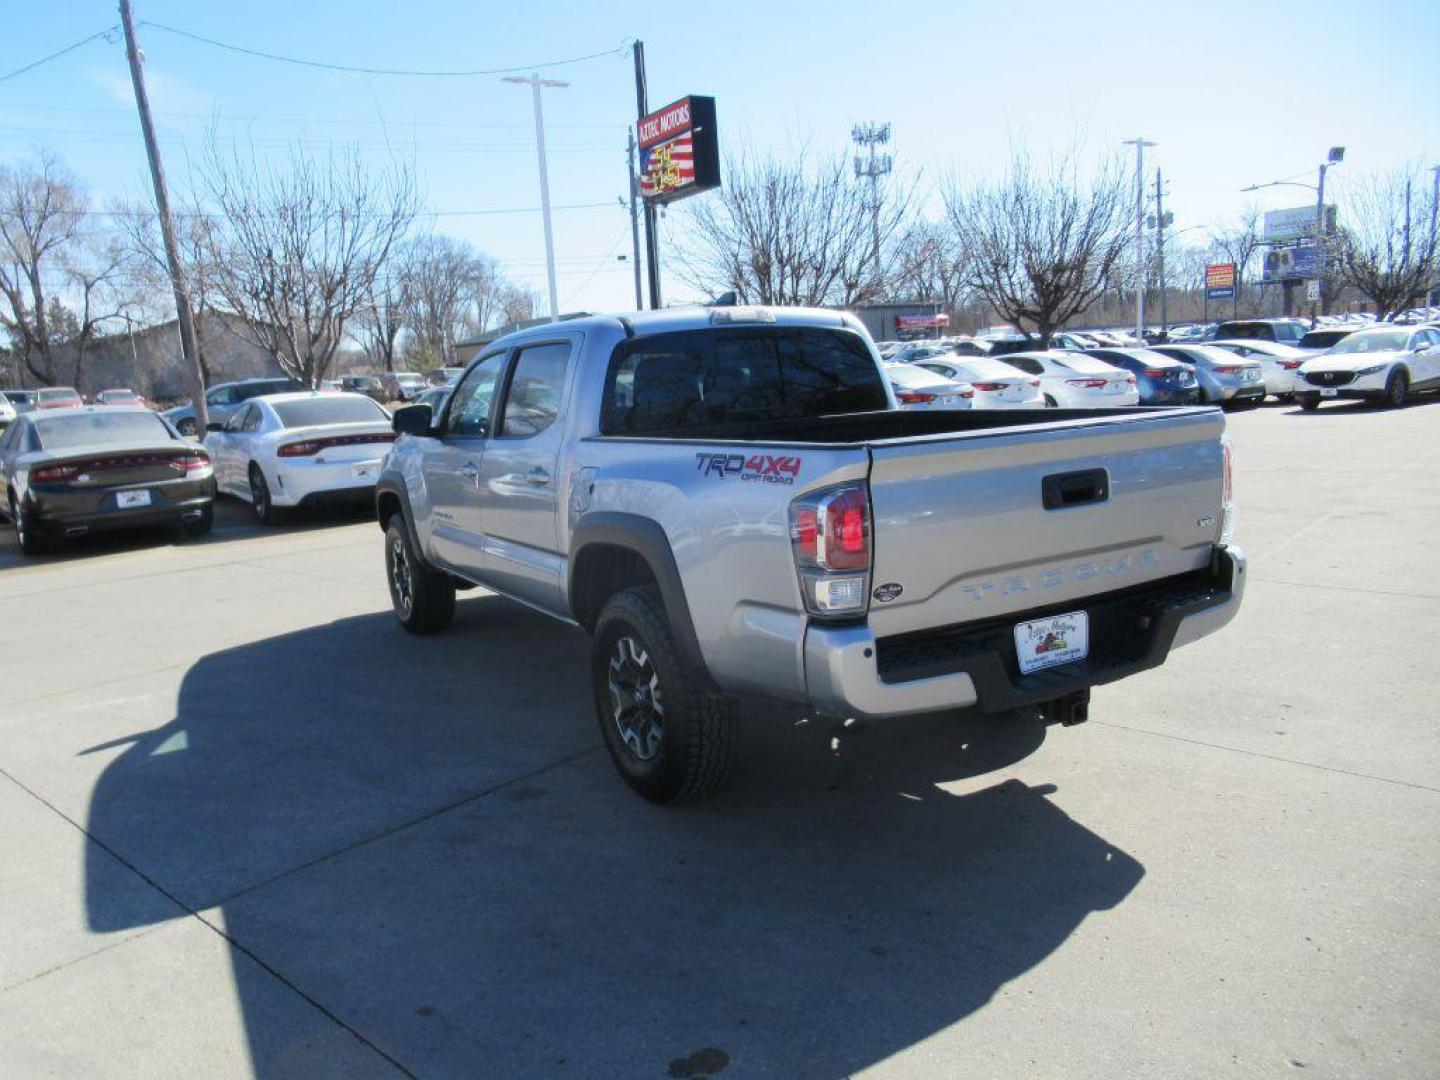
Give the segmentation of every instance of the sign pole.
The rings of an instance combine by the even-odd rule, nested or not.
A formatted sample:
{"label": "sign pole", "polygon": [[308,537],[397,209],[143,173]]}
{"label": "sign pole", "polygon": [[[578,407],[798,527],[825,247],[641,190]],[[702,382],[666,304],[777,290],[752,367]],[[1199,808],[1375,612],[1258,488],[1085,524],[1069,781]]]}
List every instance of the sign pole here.
{"label": "sign pole", "polygon": [[[646,258],[648,278],[649,306],[652,310],[661,308],[662,303],[659,264],[656,207],[647,199],[643,208],[645,229]],[[637,121],[644,118],[648,112],[648,95],[643,41],[636,40],[632,48],[635,70],[637,105]]]}

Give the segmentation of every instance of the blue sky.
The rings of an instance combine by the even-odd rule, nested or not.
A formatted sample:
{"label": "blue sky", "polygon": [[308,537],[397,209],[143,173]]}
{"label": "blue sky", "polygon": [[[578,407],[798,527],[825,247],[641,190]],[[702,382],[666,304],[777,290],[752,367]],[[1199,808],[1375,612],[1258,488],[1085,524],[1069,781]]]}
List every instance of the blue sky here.
{"label": "blue sky", "polygon": [[[1308,179],[1329,145],[1346,145],[1346,163],[1331,176],[1338,188],[1366,171],[1440,163],[1440,4],[1432,0],[1191,2],[791,4],[730,0],[723,4],[413,2],[260,0],[236,4],[135,0],[136,16],[246,47],[358,66],[442,69],[520,66],[592,53],[637,37],[646,41],[652,106],[691,93],[715,95],[723,146],[747,145],[766,153],[845,151],[852,122],[891,120],[897,167],[935,178],[994,170],[1019,143],[1043,155],[1081,139],[1096,154],[1140,133],[1159,143],[1146,164],[1164,168],[1177,228],[1214,225],[1257,198],[1264,208],[1307,202],[1300,188],[1241,195],[1245,184],[1284,177]],[[292,142],[357,143],[378,161],[393,147],[413,159],[438,226],[497,256],[509,275],[544,288],[540,215],[504,212],[539,204],[529,91],[490,76],[454,79],[381,77],[314,70],[226,53],[151,27],[140,28],[148,79],[170,173],[180,179],[211,125],[270,154]],[[545,96],[551,187],[555,214],[562,309],[633,307],[632,272],[614,257],[629,250],[629,218],[615,202],[625,192],[624,135],[635,110],[629,55],[600,58],[544,73],[573,84]],[[146,194],[147,179],[121,45],[96,42],[0,86],[0,162],[13,162],[40,145],[58,152],[101,202]],[[0,2],[0,74],[119,21],[112,0],[65,0],[41,6]],[[685,295],[680,282],[667,277],[667,299]],[[672,234],[684,216],[675,210],[665,224]]]}

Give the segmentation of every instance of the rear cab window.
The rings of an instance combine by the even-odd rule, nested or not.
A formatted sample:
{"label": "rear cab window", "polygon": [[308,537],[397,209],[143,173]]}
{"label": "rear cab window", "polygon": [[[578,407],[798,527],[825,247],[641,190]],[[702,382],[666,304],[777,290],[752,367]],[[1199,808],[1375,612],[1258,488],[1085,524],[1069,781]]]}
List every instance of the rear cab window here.
{"label": "rear cab window", "polygon": [[96,412],[60,417],[48,417],[32,423],[43,450],[59,450],[92,445],[128,445],[137,443],[174,441],[175,437],[159,416],[147,413],[104,413]]}
{"label": "rear cab window", "polygon": [[889,409],[885,382],[861,336],[849,331],[802,327],[739,327],[669,332],[633,339],[617,345],[606,379],[600,427],[604,435],[644,434],[722,423],[804,418]]}

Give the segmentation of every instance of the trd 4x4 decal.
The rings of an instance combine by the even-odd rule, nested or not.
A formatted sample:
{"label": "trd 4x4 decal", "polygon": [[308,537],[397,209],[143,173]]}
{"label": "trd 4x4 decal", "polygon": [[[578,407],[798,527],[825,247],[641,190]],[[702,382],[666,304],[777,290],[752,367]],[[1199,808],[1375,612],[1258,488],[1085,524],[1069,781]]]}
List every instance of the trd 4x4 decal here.
{"label": "trd 4x4 decal", "polygon": [[793,485],[801,467],[802,458],[797,456],[752,455],[715,453],[696,453],[697,470],[707,477],[714,476],[722,479],[737,475],[742,481],[753,481]]}

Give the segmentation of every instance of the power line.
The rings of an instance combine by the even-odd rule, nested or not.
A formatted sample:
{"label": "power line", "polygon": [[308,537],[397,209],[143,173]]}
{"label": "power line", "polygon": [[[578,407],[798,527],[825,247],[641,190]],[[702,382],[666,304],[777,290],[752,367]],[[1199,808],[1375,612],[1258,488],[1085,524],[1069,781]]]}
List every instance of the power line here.
{"label": "power line", "polygon": [[118,31],[119,25],[113,25],[98,32],[94,33],[55,52],[13,71],[0,76],[0,82],[5,82],[67,54],[95,40],[106,37]]}
{"label": "power line", "polygon": [[163,24],[142,20],[139,25],[156,29],[221,49],[266,60],[326,70],[386,76],[455,77],[483,76],[531,71],[573,64],[612,55],[619,55],[629,51],[628,40],[613,48],[577,57],[522,66],[491,69],[447,70],[390,69],[346,65],[276,54],[232,44]]}
{"label": "power line", "polygon": [[[532,123],[488,123],[460,121],[430,121],[340,118],[336,117],[270,116],[247,114],[223,114],[215,112],[198,112],[155,110],[153,116],[174,119],[191,119],[229,123],[259,123],[343,126],[373,126],[387,129],[404,128],[509,129],[531,131]],[[123,107],[65,106],[41,103],[8,101],[0,103],[0,109],[23,112],[40,111],[129,115],[132,110]],[[547,128],[587,129],[624,132],[627,128],[626,123],[553,123],[547,121]]]}

